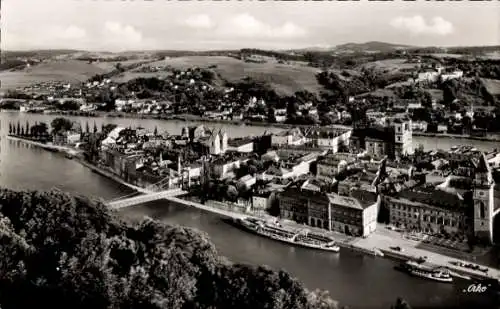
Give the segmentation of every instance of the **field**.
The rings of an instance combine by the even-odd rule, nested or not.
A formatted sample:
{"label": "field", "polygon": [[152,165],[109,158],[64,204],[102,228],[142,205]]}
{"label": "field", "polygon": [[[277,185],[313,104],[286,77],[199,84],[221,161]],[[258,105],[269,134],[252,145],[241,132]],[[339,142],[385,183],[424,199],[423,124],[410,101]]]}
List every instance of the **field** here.
{"label": "field", "polygon": [[66,61],[53,61],[46,63],[42,63],[38,65],[18,71],[4,72],[0,72],[1,88],[2,90],[13,89],[19,87],[24,87],[35,83],[53,81],[59,81],[72,83],[76,83],[84,81],[94,75],[104,73],[107,71],[92,64],[88,64],[87,62],[72,60],[68,60]]}
{"label": "field", "polygon": [[409,63],[404,59],[396,58],[394,59],[390,59],[378,61],[370,62],[364,64],[360,66],[360,70],[362,68],[370,69],[374,69],[378,71],[396,73],[397,71],[404,70],[412,69],[416,67],[418,63]]}
{"label": "field", "polygon": [[316,94],[322,87],[317,83],[315,75],[319,70],[310,67],[295,65],[288,65],[272,63],[247,63],[230,57],[216,56],[189,56],[187,57],[178,57],[152,63],[151,65],[169,65],[175,68],[182,69],[193,67],[207,68],[213,65],[217,67],[213,70],[223,79],[232,82],[238,81],[247,76],[255,80],[267,82],[278,94],[285,95],[290,95],[301,90],[307,90]]}
{"label": "field", "polygon": [[489,93],[494,96],[499,96],[500,94],[500,80],[490,79],[482,78],[481,80],[483,84]]}

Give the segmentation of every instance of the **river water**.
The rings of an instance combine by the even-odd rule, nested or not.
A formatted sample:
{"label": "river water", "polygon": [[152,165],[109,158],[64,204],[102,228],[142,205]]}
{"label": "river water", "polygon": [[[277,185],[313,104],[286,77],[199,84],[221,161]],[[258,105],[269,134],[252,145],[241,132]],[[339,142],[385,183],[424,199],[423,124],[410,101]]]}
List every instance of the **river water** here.
{"label": "river water", "polygon": [[[411,277],[394,270],[395,263],[389,260],[365,256],[343,250],[338,254],[327,253],[292,247],[243,232],[224,223],[217,216],[179,205],[169,204],[164,200],[124,209],[121,214],[128,218],[139,218],[149,216],[168,223],[194,227],[207,233],[221,253],[234,261],[255,264],[265,264],[277,269],[284,269],[300,279],[310,289],[328,289],[332,297],[351,308],[384,308],[388,309],[398,296],[405,298],[411,303],[413,308],[446,308],[455,307],[468,301],[482,301],[484,297],[467,295],[461,292],[464,283],[450,284],[442,284]],[[106,200],[128,194],[128,189],[94,173],[76,162],[67,159],[61,155],[5,139],[8,128],[8,122],[20,120],[24,124],[28,119],[32,124],[36,121],[45,121],[49,123],[55,116],[14,113],[0,113],[1,127],[0,160],[0,186],[16,189],[38,189],[43,190],[55,188]],[[172,133],[180,132],[184,122],[168,121],[96,118],[74,117],[84,125],[87,120],[92,128],[94,119],[99,128],[102,123],[114,123],[127,126],[136,124],[152,130],[156,125],[159,130],[166,130]],[[496,147],[495,143],[487,142],[418,138],[418,142],[428,149],[437,143],[443,148],[458,144],[469,144],[481,149],[490,150]],[[261,135],[267,128],[230,125],[225,125],[230,136]],[[468,308],[486,308],[482,303],[469,304]],[[280,129],[267,129],[272,132]]]}

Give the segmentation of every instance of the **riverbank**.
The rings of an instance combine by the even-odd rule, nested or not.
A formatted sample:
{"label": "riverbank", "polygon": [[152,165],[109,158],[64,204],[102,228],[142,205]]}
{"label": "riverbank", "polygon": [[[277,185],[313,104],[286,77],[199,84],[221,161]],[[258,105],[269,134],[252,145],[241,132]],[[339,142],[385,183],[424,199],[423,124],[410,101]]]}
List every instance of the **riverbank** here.
{"label": "riverbank", "polygon": [[414,136],[425,137],[438,138],[459,139],[475,140],[480,141],[490,141],[494,142],[496,141],[500,142],[500,134],[496,133],[491,133],[490,135],[486,136],[461,135],[457,134],[437,133],[412,132],[413,137]]}
{"label": "riverbank", "polygon": [[[457,259],[433,252],[417,248],[419,243],[415,241],[405,239],[395,232],[385,231],[379,225],[379,229],[367,238],[358,238],[339,233],[302,225],[292,221],[286,220],[280,220],[283,227],[295,230],[300,230],[306,228],[317,233],[333,238],[340,247],[344,250],[348,250],[371,256],[378,256],[377,252],[382,252],[385,258],[403,262],[425,256],[430,264],[449,269],[453,276],[461,278],[490,279],[495,279],[500,280],[500,270],[489,267],[487,273],[457,266],[450,263],[452,261],[459,261],[467,264],[471,262]],[[262,214],[256,214],[242,210],[243,211],[234,211],[234,207],[227,206],[228,210],[221,207],[206,206],[195,201],[179,198],[170,198],[167,200],[180,204],[197,208],[231,218],[236,218],[249,217],[266,220],[275,220],[273,216]],[[392,245],[402,247],[402,251],[398,252],[391,249]]]}
{"label": "riverbank", "polygon": [[[340,247],[346,250],[350,250],[374,256],[376,250],[382,251],[386,257],[403,261],[423,256],[427,256],[430,263],[440,266],[449,268],[458,273],[477,278],[489,278],[500,279],[500,271],[497,269],[489,268],[488,274],[468,269],[464,269],[450,264],[450,261],[460,261],[459,259],[453,259],[447,256],[417,248],[418,243],[414,241],[403,239],[401,235],[391,234],[379,226],[378,230],[367,238],[357,238],[338,233],[332,232],[310,227],[307,228],[324,234],[335,239]],[[193,207],[222,216],[233,218],[239,218],[248,216],[263,219],[273,219],[269,215],[247,212],[242,209],[236,212],[234,208],[228,209],[204,205],[192,200],[188,200],[169,196],[168,201],[186,206]],[[150,193],[149,190],[135,186],[126,182],[110,172],[89,163],[79,158],[75,158],[75,160],[100,175],[142,193]],[[7,139],[16,140],[53,151],[63,151],[74,150],[73,148],[53,145],[49,145],[16,137],[9,136]],[[306,226],[289,221],[284,221],[282,224],[287,227],[295,229],[302,229]],[[398,246],[404,249],[402,252],[396,252],[389,247],[391,246]],[[467,260],[461,262],[469,263]]]}
{"label": "riverbank", "polygon": [[23,143],[35,146],[49,151],[56,152],[61,152],[70,155],[76,155],[80,152],[78,150],[72,147],[57,145],[55,145],[51,143],[44,143],[12,135],[7,135],[7,140],[19,141]]}

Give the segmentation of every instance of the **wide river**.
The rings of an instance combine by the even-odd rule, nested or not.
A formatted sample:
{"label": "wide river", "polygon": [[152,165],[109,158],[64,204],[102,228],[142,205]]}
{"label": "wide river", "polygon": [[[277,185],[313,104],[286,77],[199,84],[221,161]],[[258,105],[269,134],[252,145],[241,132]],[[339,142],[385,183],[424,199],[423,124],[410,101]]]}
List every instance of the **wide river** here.
{"label": "wide river", "polygon": [[[345,251],[335,254],[292,247],[246,233],[225,224],[217,216],[179,205],[159,201],[151,203],[135,206],[122,211],[122,215],[133,218],[149,216],[168,223],[189,226],[206,232],[211,238],[220,252],[234,261],[255,264],[265,264],[277,269],[284,269],[303,281],[308,288],[313,289],[319,288],[329,290],[332,297],[351,308],[382,308],[388,309],[398,296],[406,298],[414,308],[451,308],[470,301],[478,302],[485,298],[462,293],[463,283],[451,284],[436,283],[411,277],[394,270],[394,262],[380,258],[375,258]],[[37,189],[44,190],[54,188],[105,199],[126,195],[129,191],[116,183],[92,172],[76,162],[67,159],[59,154],[49,152],[5,139],[9,121],[31,122],[44,121],[49,122],[55,116],[4,112],[0,114],[1,127],[0,170],[0,186],[16,189]],[[100,129],[101,123],[114,123],[127,126],[136,125],[151,129],[157,126],[159,130],[166,130],[172,133],[180,133],[184,122],[109,118],[93,118],[73,117],[84,124],[87,120],[92,128],[94,120]],[[417,144],[422,143],[427,150],[435,147],[446,148],[458,144],[469,144],[485,150],[497,148],[498,144],[490,142],[421,138],[415,138]],[[259,127],[224,125],[230,137],[262,134],[265,130],[272,131],[280,130]],[[486,308],[485,304],[471,303],[467,308]]]}

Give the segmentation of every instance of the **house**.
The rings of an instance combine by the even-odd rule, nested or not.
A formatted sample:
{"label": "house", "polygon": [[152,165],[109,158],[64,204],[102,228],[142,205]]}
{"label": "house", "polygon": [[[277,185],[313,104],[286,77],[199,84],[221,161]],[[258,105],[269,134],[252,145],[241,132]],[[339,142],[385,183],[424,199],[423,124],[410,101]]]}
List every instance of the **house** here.
{"label": "house", "polygon": [[296,128],[289,130],[280,132],[273,135],[272,136],[272,140],[271,142],[273,146],[295,145],[296,146],[305,144],[306,140],[305,136],[303,134],[300,129]]}
{"label": "house", "polygon": [[256,182],[256,177],[255,177],[251,175],[246,175],[237,180],[241,183],[248,189],[252,187]]}
{"label": "house", "polygon": [[320,177],[324,177],[333,178],[337,175],[343,170],[344,170],[357,159],[353,154],[347,153],[333,153],[333,152],[325,155],[317,160],[317,175]]}
{"label": "house", "polygon": [[442,73],[440,77],[442,82],[443,81],[454,79],[458,79],[463,77],[463,72],[464,71],[456,69],[458,70],[444,70],[446,71]]}
{"label": "house", "polygon": [[252,138],[245,137],[243,138],[237,138],[228,140],[228,145],[227,150],[232,151],[234,151],[242,153],[249,153],[253,152],[254,148],[254,142]]}
{"label": "house", "polygon": [[287,117],[287,111],[284,107],[283,109],[276,109],[274,110],[274,114],[276,122],[281,123],[286,121]]}
{"label": "house", "polygon": [[265,191],[263,192],[259,192],[252,195],[252,201],[251,199],[252,209],[258,214],[266,214],[266,210],[270,208],[273,200],[273,192],[269,191]]}
{"label": "house", "polygon": [[487,161],[488,159],[488,164],[493,168],[500,168],[500,152],[497,152],[495,151],[491,153],[486,155]]}
{"label": "house", "polygon": [[313,143],[316,147],[331,149],[334,153],[339,151],[342,146],[348,146],[352,130],[349,128],[338,126],[327,126],[329,127],[311,128],[306,135],[308,141]]}
{"label": "house", "polygon": [[239,158],[229,158],[221,157],[216,159],[211,162],[213,175],[218,178],[221,179],[228,177],[234,170],[240,168],[240,164],[247,160],[242,160],[241,162]]}
{"label": "house", "polygon": [[76,132],[70,131],[66,131],[68,132],[54,134],[54,138],[53,143],[56,145],[73,145],[79,143],[81,140],[81,134]]}

